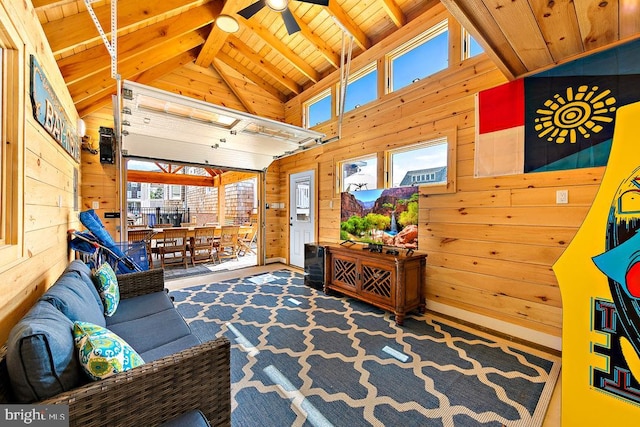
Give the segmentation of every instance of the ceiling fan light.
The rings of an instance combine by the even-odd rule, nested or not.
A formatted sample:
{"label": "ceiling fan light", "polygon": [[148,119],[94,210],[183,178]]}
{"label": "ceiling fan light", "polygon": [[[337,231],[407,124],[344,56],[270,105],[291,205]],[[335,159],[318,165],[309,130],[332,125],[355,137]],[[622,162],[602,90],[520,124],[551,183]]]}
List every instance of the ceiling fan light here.
{"label": "ceiling fan light", "polygon": [[277,12],[281,12],[287,9],[288,4],[288,0],[266,0],[265,2],[268,7],[273,10]]}
{"label": "ceiling fan light", "polygon": [[216,19],[215,24],[223,31],[229,33],[236,33],[239,29],[239,24],[237,20],[233,17],[225,14],[220,14]]}

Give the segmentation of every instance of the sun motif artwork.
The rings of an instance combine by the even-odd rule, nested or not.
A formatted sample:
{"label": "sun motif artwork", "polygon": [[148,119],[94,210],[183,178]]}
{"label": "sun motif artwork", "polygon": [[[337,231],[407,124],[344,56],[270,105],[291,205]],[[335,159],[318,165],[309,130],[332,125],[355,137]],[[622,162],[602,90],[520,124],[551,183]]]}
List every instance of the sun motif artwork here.
{"label": "sun motif artwork", "polygon": [[616,99],[609,89],[602,90],[597,86],[580,85],[575,91],[573,87],[567,87],[565,96],[558,94],[544,102],[545,108],[540,108],[535,111],[540,115],[535,118],[535,128],[539,138],[546,138],[548,142],[554,142],[558,144],[562,144],[568,141],[573,144],[577,142],[578,132],[586,139],[599,132],[604,128],[599,123],[609,123],[613,122],[616,109]]}

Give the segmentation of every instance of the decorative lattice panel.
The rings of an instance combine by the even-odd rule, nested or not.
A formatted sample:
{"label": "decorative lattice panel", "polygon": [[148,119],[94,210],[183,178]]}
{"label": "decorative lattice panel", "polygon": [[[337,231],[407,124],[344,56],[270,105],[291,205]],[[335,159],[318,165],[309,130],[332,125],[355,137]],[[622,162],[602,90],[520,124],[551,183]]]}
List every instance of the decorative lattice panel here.
{"label": "decorative lattice panel", "polygon": [[356,264],[355,262],[342,259],[338,258],[333,258],[334,281],[341,282],[347,285],[355,288],[357,281],[357,275]]}
{"label": "decorative lattice panel", "polygon": [[387,298],[391,298],[392,282],[392,271],[381,269],[365,265],[362,265],[362,291]]}

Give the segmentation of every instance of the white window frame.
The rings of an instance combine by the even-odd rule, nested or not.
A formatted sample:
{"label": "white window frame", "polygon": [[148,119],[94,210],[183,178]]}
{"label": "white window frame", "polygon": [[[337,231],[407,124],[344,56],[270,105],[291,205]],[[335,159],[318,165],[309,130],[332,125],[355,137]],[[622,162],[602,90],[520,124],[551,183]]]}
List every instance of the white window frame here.
{"label": "white window frame", "polygon": [[463,60],[471,58],[480,54],[481,53],[471,56],[471,48],[470,50],[472,36],[471,35],[466,29],[462,28],[462,36],[463,48],[461,53],[462,57],[461,59]]}
{"label": "white window frame", "polygon": [[[313,124],[310,123],[310,107],[315,104],[323,100],[327,97],[332,97],[333,95],[331,88],[327,88],[303,103],[304,111],[304,127],[308,129],[326,122],[324,122]],[[326,121],[329,121],[335,117],[335,111],[330,111],[329,119]],[[331,109],[333,110],[332,106],[334,105],[334,101],[329,103]]]}
{"label": "white window frame", "polygon": [[379,166],[379,159],[377,153],[372,153],[365,155],[361,156],[347,159],[336,162],[336,194],[340,194],[343,190],[343,184],[344,180],[343,173],[343,165],[349,163],[353,163],[358,161],[369,160],[375,159],[376,163],[376,183],[374,188],[368,188],[366,189],[371,190],[379,188],[378,174]]}
{"label": "white window frame", "polygon": [[[170,186],[169,184],[168,199],[171,200],[182,200],[182,186],[178,185],[175,185],[171,184]],[[176,197],[174,190],[176,188],[177,188],[179,193]]]}
{"label": "white window frame", "polygon": [[422,183],[418,184],[421,194],[435,194],[456,193],[456,157],[457,135],[456,129],[451,129],[445,131],[432,133],[428,135],[420,142],[395,149],[388,150],[384,152],[385,162],[384,161],[385,168],[384,172],[385,180],[385,188],[391,188],[393,185],[393,167],[392,162],[394,154],[402,153],[444,143],[447,143],[447,177],[445,183]]}
{"label": "white window frame", "polygon": [[24,193],[24,163],[25,155],[24,124],[25,120],[24,109],[24,101],[26,66],[25,62],[24,43],[9,17],[9,15],[0,4],[0,49],[2,49],[0,76],[2,87],[0,95],[0,187],[0,194],[2,198],[0,202],[0,272],[4,271],[24,258]]}
{"label": "white window frame", "polygon": [[385,55],[386,73],[387,76],[385,88],[387,93],[391,93],[397,90],[404,89],[412,84],[399,89],[395,89],[393,86],[393,61],[398,58],[409,52],[415,48],[427,43],[432,39],[448,31],[448,19],[445,19],[427,30],[421,34],[398,47]]}
{"label": "white window frame", "polygon": [[[349,91],[349,86],[353,83],[366,76],[373,72],[377,72],[377,63],[378,62],[374,61],[351,75],[348,80],[347,83],[346,97],[348,97]],[[376,95],[369,103],[376,101],[379,97],[378,92],[378,86],[377,81],[379,80],[379,76],[377,76],[375,86],[373,89],[376,93]],[[363,105],[355,105],[353,109],[347,110],[345,106],[345,112],[351,111]],[[336,99],[336,110],[339,111],[339,99]]]}

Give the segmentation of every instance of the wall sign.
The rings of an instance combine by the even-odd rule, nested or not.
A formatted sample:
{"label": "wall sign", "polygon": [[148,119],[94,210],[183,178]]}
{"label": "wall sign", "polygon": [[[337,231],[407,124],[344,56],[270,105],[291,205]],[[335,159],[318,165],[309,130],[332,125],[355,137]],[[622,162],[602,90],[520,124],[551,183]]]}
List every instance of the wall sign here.
{"label": "wall sign", "polygon": [[78,162],[80,162],[80,146],[75,125],[68,117],[59,100],[53,90],[41,67],[39,65],[34,55],[31,55],[31,59],[30,63],[31,69],[30,93],[34,117],[47,132]]}

